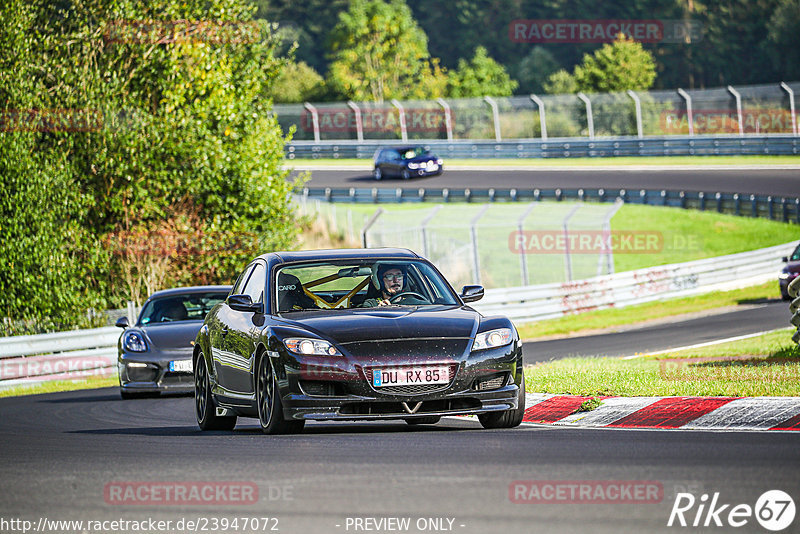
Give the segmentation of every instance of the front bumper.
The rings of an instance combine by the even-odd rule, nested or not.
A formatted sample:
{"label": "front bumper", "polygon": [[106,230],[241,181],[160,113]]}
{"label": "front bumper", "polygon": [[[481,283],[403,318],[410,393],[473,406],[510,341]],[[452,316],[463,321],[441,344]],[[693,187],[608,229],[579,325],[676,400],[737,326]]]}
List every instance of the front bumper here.
{"label": "front bumper", "polygon": [[176,361],[191,360],[191,352],[182,351],[180,352],[137,353],[122,352],[118,358],[118,371],[120,386],[123,391],[148,393],[165,392],[178,392],[187,393],[194,391],[194,381],[193,372],[189,371],[178,372],[169,370],[170,361]]}
{"label": "front bumper", "polygon": [[[436,389],[399,391],[373,387],[368,377],[374,368],[401,365],[405,362],[394,361],[364,366],[332,362],[329,367],[320,361],[311,368],[305,364],[284,366],[280,382],[285,419],[348,420],[400,419],[423,416],[466,415],[516,409],[522,380],[522,359],[521,344],[516,342],[509,346],[482,351],[468,356],[460,361],[452,361],[451,381]],[[437,365],[442,363],[433,359],[427,362],[417,360],[414,365]]]}
{"label": "front bumper", "polygon": [[517,409],[519,387],[513,383],[500,389],[487,392],[470,391],[415,399],[395,400],[351,396],[339,398],[324,398],[301,395],[294,395],[284,398],[284,415],[287,419],[334,420],[365,420],[402,419],[425,416],[468,415]]}

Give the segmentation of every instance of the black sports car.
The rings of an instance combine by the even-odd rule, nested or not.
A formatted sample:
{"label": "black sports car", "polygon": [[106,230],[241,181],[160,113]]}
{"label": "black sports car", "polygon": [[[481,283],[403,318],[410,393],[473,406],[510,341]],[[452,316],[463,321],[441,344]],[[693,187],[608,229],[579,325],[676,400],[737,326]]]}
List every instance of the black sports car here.
{"label": "black sports car", "polygon": [[443,160],[420,145],[395,148],[382,148],[377,150],[374,156],[374,162],[373,177],[377,180],[390,176],[400,177],[405,180],[418,176],[440,175],[443,171]]}
{"label": "black sports car", "polygon": [[135,325],[131,326],[127,317],[120,318],[115,325],[125,329],[118,342],[118,369],[121,397],[126,399],[145,394],[151,394],[169,391],[191,393],[193,389],[192,344],[207,312],[227,297],[232,286],[200,286],[170,289],[154,292],[144,304]]}
{"label": "black sports car", "polygon": [[300,432],[306,420],[353,420],[402,419],[411,424],[437,423],[442,415],[476,414],[485,428],[515,427],[521,423],[525,400],[521,343],[512,322],[504,316],[484,317],[466,304],[484,296],[482,286],[465,286],[459,296],[431,263],[408,250],[399,249],[338,250],[268,253],[253,260],[240,276],[227,300],[211,310],[197,336],[193,355],[197,422],[202,430],[234,428],[238,416],[258,418],[264,433]]}

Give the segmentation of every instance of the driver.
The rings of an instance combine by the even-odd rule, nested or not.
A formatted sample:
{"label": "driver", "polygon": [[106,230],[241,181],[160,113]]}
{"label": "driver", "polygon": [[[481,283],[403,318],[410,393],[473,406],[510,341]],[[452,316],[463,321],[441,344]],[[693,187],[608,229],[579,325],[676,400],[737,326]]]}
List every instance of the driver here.
{"label": "driver", "polygon": [[405,271],[404,267],[399,265],[386,264],[379,267],[377,273],[378,281],[380,292],[380,297],[368,299],[364,301],[361,307],[365,307],[386,306],[391,305],[389,299],[403,292],[406,286]]}

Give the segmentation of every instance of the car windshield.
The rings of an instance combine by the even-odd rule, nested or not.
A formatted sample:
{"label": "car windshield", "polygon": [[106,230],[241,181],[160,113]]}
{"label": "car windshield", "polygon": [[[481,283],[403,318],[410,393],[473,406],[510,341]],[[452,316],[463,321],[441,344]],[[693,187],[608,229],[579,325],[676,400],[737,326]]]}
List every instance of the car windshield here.
{"label": "car windshield", "polygon": [[407,149],[401,150],[401,154],[403,159],[407,160],[409,159],[413,159],[417,157],[429,155],[429,153],[424,147],[420,146],[418,147],[412,147]]}
{"label": "car windshield", "polygon": [[790,258],[790,261],[800,261],[800,245],[798,245],[795,249]]}
{"label": "car windshield", "polygon": [[140,316],[139,324],[143,325],[183,321],[202,321],[208,312],[218,303],[225,300],[227,292],[204,292],[198,293],[182,294],[148,300],[145,305]]}
{"label": "car windshield", "polygon": [[[277,272],[276,297],[278,313],[314,309],[336,309],[369,307],[390,296],[390,305],[409,306],[455,305],[459,302],[448,283],[428,263],[412,260],[382,260],[378,261],[320,262],[288,265]],[[386,283],[392,286],[387,291]]]}

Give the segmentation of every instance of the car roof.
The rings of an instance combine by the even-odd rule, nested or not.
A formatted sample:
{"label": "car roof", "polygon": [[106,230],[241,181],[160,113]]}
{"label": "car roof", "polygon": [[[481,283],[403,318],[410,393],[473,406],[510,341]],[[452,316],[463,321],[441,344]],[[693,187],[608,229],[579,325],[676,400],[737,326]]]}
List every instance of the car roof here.
{"label": "car roof", "polygon": [[208,285],[204,286],[195,286],[171,288],[157,291],[151,294],[148,300],[156,298],[196,293],[218,292],[223,293],[221,292],[229,293],[232,287],[231,285]]}
{"label": "car roof", "polygon": [[259,257],[268,262],[272,259],[276,260],[280,263],[287,263],[303,261],[326,260],[356,260],[401,259],[418,259],[421,257],[410,250],[401,248],[376,248],[372,249],[333,249],[317,250],[295,251],[283,251],[268,253]]}

